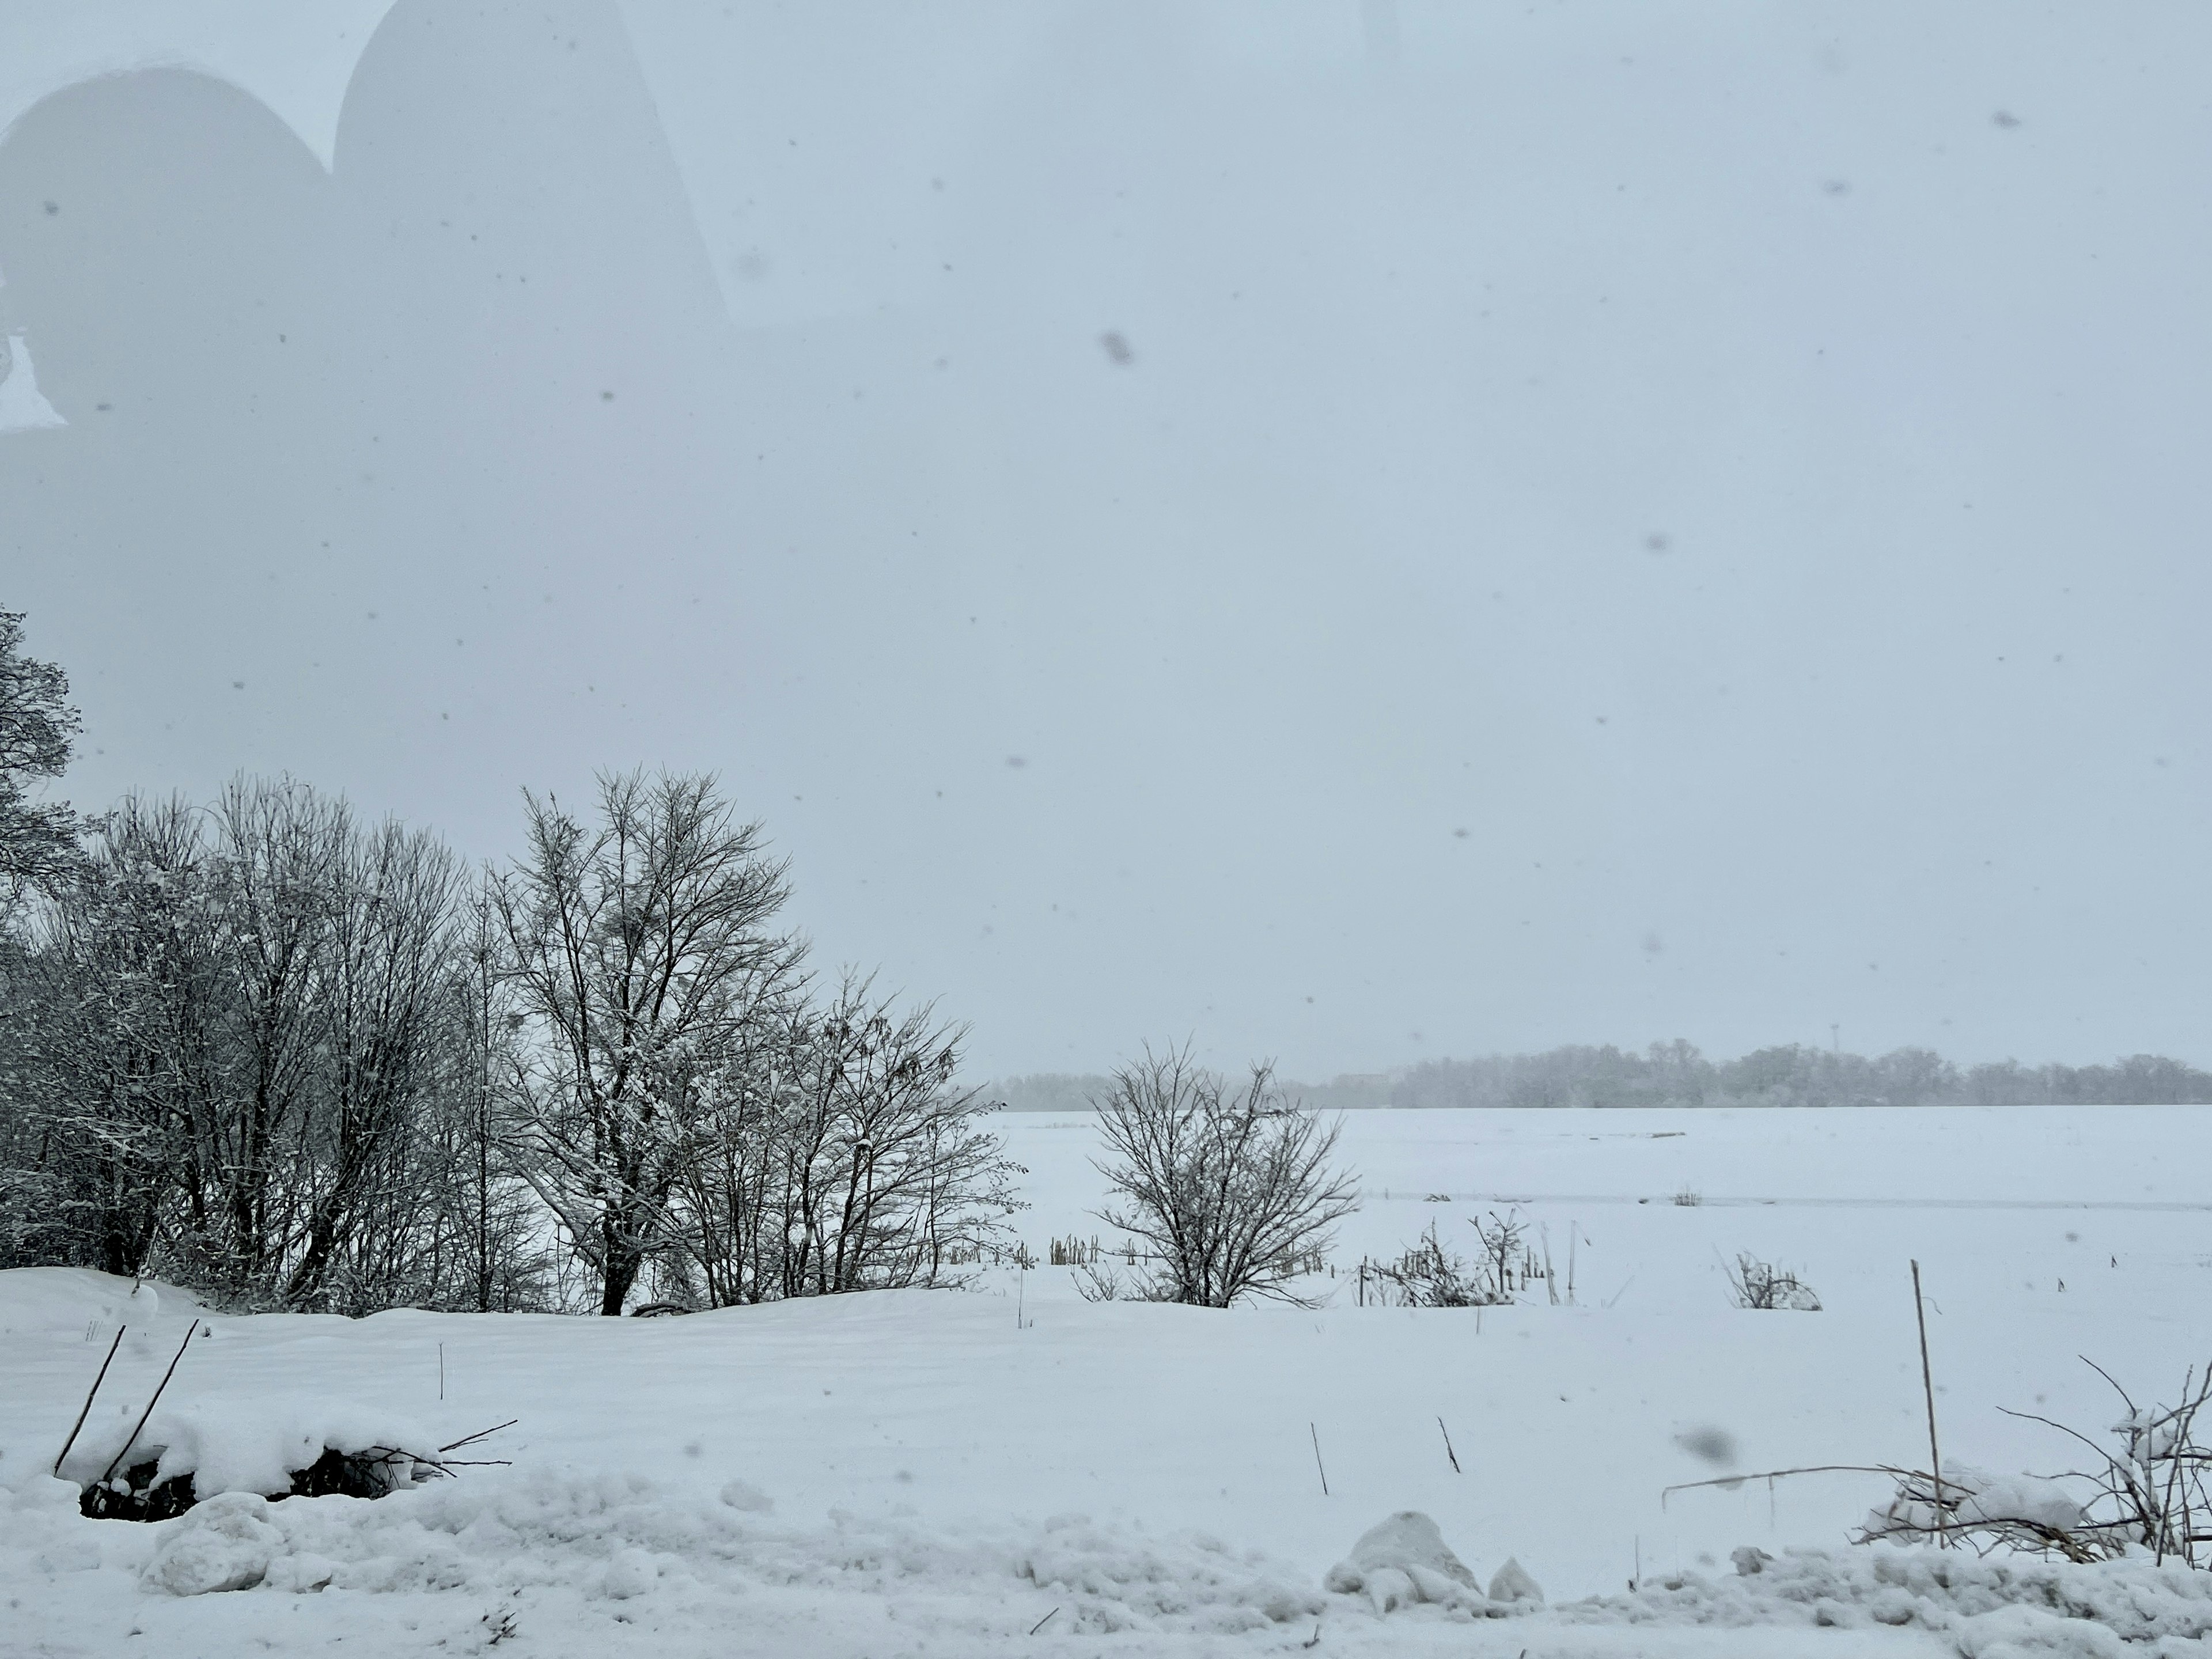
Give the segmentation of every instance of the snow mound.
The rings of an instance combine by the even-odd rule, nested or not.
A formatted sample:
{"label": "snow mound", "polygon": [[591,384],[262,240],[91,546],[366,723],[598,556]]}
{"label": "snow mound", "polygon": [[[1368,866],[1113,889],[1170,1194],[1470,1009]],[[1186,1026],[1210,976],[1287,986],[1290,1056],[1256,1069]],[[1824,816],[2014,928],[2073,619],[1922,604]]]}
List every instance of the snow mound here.
{"label": "snow mound", "polygon": [[773,1510],[773,1498],[742,1480],[732,1479],[724,1484],[719,1492],[720,1501],[732,1509],[746,1512],[765,1514]]}
{"label": "snow mound", "polygon": [[1752,1554],[1749,1571],[1717,1581],[1686,1572],[1648,1583],[1634,1594],[1593,1599],[1559,1607],[1553,1616],[1577,1624],[1723,1626],[1908,1627],[1941,1634],[1964,1659],[2018,1659],[2026,1655],[2067,1656],[2069,1659],[2173,1659],[2202,1654],[2212,1631],[2212,1574],[2142,1559],[2081,1565],[2017,1557],[1980,1559],[1959,1552],[1881,1547],[1847,1553],[1792,1550],[1778,1559]]}
{"label": "snow mound", "polygon": [[374,1595],[455,1591],[503,1597],[532,1588],[571,1590],[592,1601],[626,1602],[642,1596],[773,1588],[895,1595],[968,1590],[1000,1605],[1018,1588],[1036,1590],[1006,1616],[1024,1629],[1048,1607],[1060,1607],[1054,1626],[1078,1632],[1236,1634],[1318,1614],[1322,1599],[1296,1587],[1289,1571],[1195,1533],[1160,1538],[1073,1516],[947,1531],[905,1517],[835,1517],[827,1528],[781,1529],[714,1495],[668,1492],[641,1476],[559,1474],[543,1471],[444,1481],[374,1503],[344,1497],[296,1498],[272,1504],[246,1495],[216,1500],[154,1530],[167,1532],[146,1570],[147,1584],[180,1595],[252,1585],[272,1590],[336,1589]]}
{"label": "snow mound", "polygon": [[270,1504],[257,1494],[233,1492],[216,1496],[190,1510],[165,1534],[139,1577],[142,1588],[182,1596],[241,1589],[261,1583],[285,1540],[267,1518]]}
{"label": "snow mound", "polygon": [[1500,1603],[1530,1602],[1541,1605],[1545,1599],[1541,1589],[1515,1558],[1510,1558],[1492,1578],[1487,1595],[1492,1601]]}
{"label": "snow mound", "polygon": [[[392,1488],[412,1486],[434,1443],[422,1426],[390,1413],[347,1401],[303,1395],[292,1397],[204,1401],[157,1410],[131,1445],[126,1465],[156,1460],[155,1483],[190,1475],[195,1497],[203,1502],[222,1493],[283,1494],[291,1491],[293,1474],[312,1467],[327,1449],[349,1455],[383,1449],[413,1455],[392,1460],[384,1469]],[[95,1482],[123,1449],[137,1421],[136,1409],[128,1407],[95,1429],[89,1423],[62,1467],[61,1474],[84,1486]]]}
{"label": "snow mound", "polygon": [[1436,1522],[1425,1514],[1410,1510],[1395,1513],[1362,1534],[1346,1558],[1332,1567],[1324,1578],[1325,1588],[1339,1594],[1364,1594],[1378,1615],[1424,1601],[1449,1607],[1480,1607],[1484,1601],[1477,1577],[1447,1546]]}
{"label": "snow mound", "polygon": [[187,1290],[152,1280],[135,1280],[89,1269],[62,1267],[21,1267],[5,1270],[5,1295],[0,1301],[0,1334],[73,1334],[92,1331],[103,1344],[118,1323],[127,1323],[140,1334],[161,1328],[172,1346],[187,1320],[213,1321],[199,1298]]}
{"label": "snow mound", "polygon": [[[1946,1502],[1955,1509],[1950,1524],[1966,1528],[2023,1524],[2069,1533],[2079,1529],[2085,1518],[2081,1504],[2057,1480],[2027,1474],[1997,1475],[1975,1467],[1945,1462],[1942,1476]],[[1884,1509],[1869,1511],[1863,1526],[1869,1536],[1882,1537],[1898,1532],[1932,1534],[1940,1524],[1933,1504],[1912,1494],[1917,1486],[1903,1491]]]}

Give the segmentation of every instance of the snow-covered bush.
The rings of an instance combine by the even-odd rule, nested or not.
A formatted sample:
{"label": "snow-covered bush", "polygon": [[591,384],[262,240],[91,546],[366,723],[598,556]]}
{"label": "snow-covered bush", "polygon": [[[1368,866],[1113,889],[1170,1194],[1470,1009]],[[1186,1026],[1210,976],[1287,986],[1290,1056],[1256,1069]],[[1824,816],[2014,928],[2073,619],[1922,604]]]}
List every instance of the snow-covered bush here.
{"label": "snow-covered bush", "polygon": [[[1289,1286],[1332,1241],[1336,1224],[1358,1207],[1352,1176],[1332,1166],[1340,1130],[1283,1097],[1267,1065],[1256,1065],[1241,1089],[1194,1065],[1188,1048],[1146,1055],[1119,1071],[1097,1110],[1108,1158],[1096,1164],[1114,1198],[1098,1217],[1134,1240],[1156,1266],[1144,1281],[1116,1289],[1134,1297],[1222,1308],[1248,1296],[1304,1303]],[[1087,1289],[1103,1294],[1103,1278]]]}
{"label": "snow-covered bush", "polygon": [[1747,1253],[1739,1253],[1734,1265],[1727,1269],[1731,1298],[1736,1307],[1747,1310],[1820,1311],[1822,1306],[1817,1294],[1792,1272],[1758,1259]]}
{"label": "snow-covered bush", "polygon": [[287,1400],[210,1401],[155,1411],[141,1428],[131,1411],[76,1441],[57,1472],[83,1489],[82,1513],[95,1518],[161,1519],[180,1514],[219,1495],[245,1493],[271,1498],[338,1494],[374,1498],[447,1474],[428,1431],[391,1413],[344,1401],[303,1396]]}
{"label": "snow-covered bush", "polygon": [[2045,1423],[2095,1452],[2102,1466],[2051,1477],[2001,1476],[1947,1461],[1940,1481],[1923,1471],[1899,1471],[1898,1490],[1886,1508],[1869,1513],[1857,1541],[1960,1541],[1984,1552],[1997,1548],[2054,1555],[2081,1563],[2137,1555],[2212,1569],[2212,1448],[2195,1440],[2195,1419],[2212,1395],[2212,1369],[2186,1373],[2177,1406],[2139,1407],[2115,1382],[2127,1413],[2110,1429],[2120,1449],[2109,1450],[2077,1431],[2030,1413],[2008,1413]]}
{"label": "snow-covered bush", "polygon": [[1432,1222],[1422,1236],[1404,1250],[1395,1263],[1371,1264],[1387,1287],[1392,1288],[1404,1305],[1414,1307],[1467,1307],[1502,1304],[1513,1300],[1510,1291],[1501,1286],[1495,1276],[1443,1245],[1436,1224]]}

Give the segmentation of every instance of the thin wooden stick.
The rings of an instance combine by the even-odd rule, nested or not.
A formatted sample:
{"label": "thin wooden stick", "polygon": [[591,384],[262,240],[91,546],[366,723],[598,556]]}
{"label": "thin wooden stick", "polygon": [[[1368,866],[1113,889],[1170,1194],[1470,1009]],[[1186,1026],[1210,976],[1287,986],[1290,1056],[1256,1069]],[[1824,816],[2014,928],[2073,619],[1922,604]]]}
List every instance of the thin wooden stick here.
{"label": "thin wooden stick", "polygon": [[1920,1271],[1916,1259],[1911,1264],[1915,1294],[1916,1308],[1931,1457],[1931,1474],[1937,1523],[1939,1548],[1949,1547],[1948,1531],[1944,1523],[1945,1510],[1944,1491],[1937,1441],[1936,1425],[1921,1282]]}
{"label": "thin wooden stick", "polygon": [[118,1450],[100,1478],[100,1485],[106,1485],[143,1430],[190,1342],[198,1333],[198,1322],[196,1318],[190,1324],[185,1338],[129,1437]]}
{"label": "thin wooden stick", "polygon": [[1329,1495],[1329,1489],[1327,1482],[1325,1467],[1322,1462],[1321,1449],[1318,1443],[1317,1427],[1310,1420],[1310,1429],[1324,1496]]}
{"label": "thin wooden stick", "polygon": [[1034,1626],[1029,1633],[1032,1637],[1041,1631],[1043,1627],[1060,1609],[1056,1606]]}
{"label": "thin wooden stick", "polygon": [[510,1419],[486,1430],[481,1431],[438,1449],[440,1454],[466,1446],[519,1423],[519,1419]]}
{"label": "thin wooden stick", "polygon": [[1440,1414],[1437,1419],[1447,1449],[1448,1456],[1455,1471],[1455,1474],[1463,1473],[1459,1464],[1449,1437],[1449,1432]]}
{"label": "thin wooden stick", "polygon": [[1662,1506],[1667,1497],[1675,1492],[1718,1487],[1733,1489],[1752,1480],[1771,1480],[1786,1476],[1837,1472],[1877,1474],[1904,1480],[1917,1473],[1892,1466],[1827,1465],[1802,1467],[1753,1473],[1673,1485],[1662,1489]]}
{"label": "thin wooden stick", "polygon": [[86,1421],[94,1397],[110,1366],[128,1327],[120,1326],[76,1419],[53,1465],[53,1474],[58,1476],[60,1467]]}

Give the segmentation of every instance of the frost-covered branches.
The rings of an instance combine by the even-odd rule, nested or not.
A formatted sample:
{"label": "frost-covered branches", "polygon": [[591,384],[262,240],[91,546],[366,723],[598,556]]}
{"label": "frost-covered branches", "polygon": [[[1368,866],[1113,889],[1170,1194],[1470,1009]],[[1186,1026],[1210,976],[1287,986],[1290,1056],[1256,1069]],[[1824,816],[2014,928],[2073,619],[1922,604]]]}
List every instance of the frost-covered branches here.
{"label": "frost-covered branches", "polygon": [[549,802],[530,801],[530,854],[498,882],[495,894],[520,1024],[513,1052],[521,1166],[596,1279],[599,1311],[617,1314],[646,1273],[671,1297],[716,1304],[938,1282],[1016,1206],[997,1141],[980,1127],[981,1104],[956,1082],[960,1030],[939,1022],[927,1006],[902,1014],[851,975],[825,1006],[809,1002],[799,942],[771,928],[786,894],[782,865],[767,858],[759,825],[737,823],[707,777],[602,778],[598,822],[589,829]]}
{"label": "frost-covered branches", "polygon": [[2174,1406],[2137,1407],[2113,1379],[2093,1364],[2121,1396],[2126,1413],[2111,1429],[2118,1450],[2035,1413],[2008,1413],[2051,1426],[2088,1449],[2098,1460],[2091,1468],[2052,1477],[1997,1476],[1946,1461],[1940,1484],[1923,1472],[1899,1471],[1898,1492],[1885,1509],[1869,1513],[1858,1540],[1962,1540],[1984,1551],[1999,1548],[2057,1555],[2075,1561],[2115,1559],[2136,1552],[2199,1568],[2212,1566],[2212,1449],[2196,1438],[2196,1420],[2212,1397],[2212,1367],[2188,1371]]}
{"label": "frost-covered branches", "polygon": [[726,1076],[798,969],[798,944],[769,929],[786,896],[782,865],[767,857],[759,824],[737,823],[708,777],[602,775],[597,824],[588,827],[550,801],[528,797],[528,849],[494,889],[517,1004],[530,1037],[517,1076],[529,1102],[525,1134],[538,1190],[599,1279],[600,1312],[617,1315],[646,1264],[676,1242],[670,1203]]}
{"label": "frost-covered branches", "polygon": [[1273,1086],[1270,1066],[1255,1064],[1247,1085],[1233,1092],[1224,1079],[1195,1066],[1187,1048],[1145,1056],[1119,1071],[1097,1110],[1109,1157],[1097,1164],[1115,1198],[1099,1218],[1137,1240],[1159,1265],[1139,1296],[1220,1308],[1246,1295],[1301,1302],[1290,1287],[1301,1262],[1328,1246],[1339,1222],[1358,1207],[1352,1176],[1331,1167],[1340,1130],[1285,1100]]}
{"label": "frost-covered branches", "polygon": [[58,778],[68,767],[71,738],[81,727],[80,716],[67,702],[68,682],[59,666],[29,658],[22,653],[22,613],[0,611],[0,911],[27,889],[52,887],[74,862],[78,825],[66,804],[33,804],[27,787],[27,780]]}
{"label": "frost-covered branches", "polygon": [[131,799],[103,819],[64,878],[0,932],[0,1266],[57,1261],[177,1279],[233,1305],[364,1311],[402,1304],[487,1310],[580,1303],[622,1310],[642,1281],[693,1304],[946,1281],[1013,1209],[1009,1165],[957,1073],[961,1031],[923,1007],[902,1012],[852,977],[825,1003],[812,1000],[797,940],[773,929],[785,887],[756,825],[737,823],[705,777],[606,777],[592,823],[530,799],[528,853],[504,873],[472,880],[440,842],[395,824],[362,825],[343,801],[289,781],[237,781],[210,807]]}
{"label": "frost-covered branches", "polygon": [[1010,1182],[1018,1171],[981,1123],[984,1109],[975,1092],[957,1084],[959,1028],[941,1024],[927,1005],[900,1013],[863,978],[848,975],[827,1007],[794,1002],[780,1010],[771,1039],[747,1049],[725,1073],[677,1192],[687,1257],[706,1300],[714,1304],[956,1281],[1018,1204]]}
{"label": "frost-covered branches", "polygon": [[357,1310],[449,1295],[460,1260],[448,1194],[456,1148],[442,1132],[460,1081],[475,1069],[473,1036],[453,983],[461,879],[452,856],[434,840],[392,824],[362,827],[343,803],[293,783],[240,781],[206,813],[177,801],[129,800],[100,822],[86,859],[40,913],[15,959],[6,1037],[11,1060],[7,1112],[38,1121],[36,1143],[9,1155],[16,1182],[40,1185],[42,1241],[18,1247],[29,1259],[78,1261],[120,1273],[162,1272],[243,1304]]}
{"label": "frost-covered branches", "polygon": [[[1510,1249],[1503,1259],[1489,1252],[1489,1235],[1484,1235],[1485,1253],[1475,1266],[1443,1243],[1437,1224],[1432,1221],[1421,1237],[1402,1252],[1395,1262],[1374,1264],[1388,1295],[1394,1291],[1403,1305],[1413,1307],[1475,1307],[1510,1304]],[[1511,1244],[1517,1245],[1521,1229],[1516,1224]]]}
{"label": "frost-covered branches", "polygon": [[1817,1294],[1793,1272],[1758,1259],[1748,1253],[1739,1253],[1733,1265],[1723,1264],[1733,1305],[1744,1310],[1818,1311],[1823,1307]]}

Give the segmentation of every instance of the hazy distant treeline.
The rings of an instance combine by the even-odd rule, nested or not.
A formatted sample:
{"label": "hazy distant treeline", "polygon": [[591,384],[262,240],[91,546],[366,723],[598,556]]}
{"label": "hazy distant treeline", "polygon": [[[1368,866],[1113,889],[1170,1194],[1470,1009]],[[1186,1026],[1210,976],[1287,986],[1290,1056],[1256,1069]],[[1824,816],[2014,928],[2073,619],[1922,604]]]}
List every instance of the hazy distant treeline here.
{"label": "hazy distant treeline", "polygon": [[[2136,1054],[2106,1065],[2026,1066],[2013,1060],[1962,1067],[1929,1049],[1907,1048],[1875,1057],[1794,1044],[1764,1048],[1735,1060],[1713,1060],[1679,1039],[1635,1052],[1609,1045],[1564,1047],[1537,1054],[1430,1061],[1389,1073],[1341,1076],[1325,1084],[1285,1084],[1285,1091],[1319,1109],[1770,1106],[1801,1107],[2212,1103],[2212,1073],[2165,1056]],[[1004,1079],[988,1091],[1016,1110],[1079,1110],[1110,1081],[1085,1075],[1038,1074]]]}

